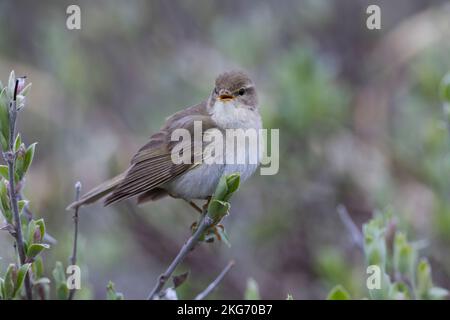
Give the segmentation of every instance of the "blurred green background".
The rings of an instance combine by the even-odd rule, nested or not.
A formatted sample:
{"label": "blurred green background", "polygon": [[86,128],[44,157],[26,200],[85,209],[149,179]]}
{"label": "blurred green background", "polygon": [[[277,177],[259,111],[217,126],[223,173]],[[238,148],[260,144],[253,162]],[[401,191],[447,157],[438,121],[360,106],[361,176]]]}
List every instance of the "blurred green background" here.
{"label": "blurred green background", "polygon": [[[421,253],[430,257],[435,283],[450,288],[450,141],[438,93],[439,82],[450,68],[449,1],[311,1],[209,1],[0,1],[0,77],[4,84],[12,68],[18,75],[26,74],[33,85],[25,112],[20,115],[19,128],[26,143],[39,142],[25,191],[35,216],[45,218],[49,232],[59,241],[44,256],[49,274],[56,260],[68,263],[72,242],[72,213],[64,210],[74,197],[73,183],[81,179],[85,191],[125,168],[134,153],[171,113],[207,98],[217,73],[238,67],[249,72],[257,83],[265,128],[280,128],[280,172],[274,176],[256,175],[244,184],[232,201],[232,211],[225,221],[232,247],[217,243],[199,246],[176,273],[190,270],[189,280],[179,288],[180,298],[191,298],[208,284],[232,258],[236,265],[211,297],[230,299],[243,298],[247,279],[252,278],[258,283],[262,298],[285,299],[288,292],[296,299],[322,299],[335,284],[340,283],[357,295],[364,295],[365,272],[362,254],[350,241],[349,234],[336,213],[337,204],[344,204],[358,225],[368,220],[375,210],[392,210],[411,239],[428,239],[429,245]],[[190,226],[198,215],[181,200],[166,199],[140,207],[124,203],[105,208],[100,203],[81,211],[79,259],[83,277],[81,298],[105,299],[107,281],[112,280],[127,299],[145,299],[160,272],[168,265],[190,233]],[[382,14],[382,30],[366,29],[366,9],[369,4],[379,4]],[[66,7],[75,3],[81,7],[81,30],[66,29]],[[12,240],[5,231],[0,236],[0,266],[3,270],[12,258]]]}

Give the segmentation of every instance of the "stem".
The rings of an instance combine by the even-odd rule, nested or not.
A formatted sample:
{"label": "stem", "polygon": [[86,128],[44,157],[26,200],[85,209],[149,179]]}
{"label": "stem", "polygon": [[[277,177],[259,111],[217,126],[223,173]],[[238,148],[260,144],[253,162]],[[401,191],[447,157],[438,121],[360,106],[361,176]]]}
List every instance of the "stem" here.
{"label": "stem", "polygon": [[[73,246],[72,255],[70,259],[71,265],[76,265],[77,255],[77,250],[78,228],[78,216],[79,206],[76,206],[74,210],[74,214],[73,218],[74,224],[74,239]],[[79,201],[81,189],[81,183],[78,181],[75,185],[75,201]],[[76,288],[72,288],[69,293],[68,300],[72,300],[75,294]]]}
{"label": "stem", "polygon": [[345,206],[343,205],[338,205],[337,210],[338,213],[341,220],[349,232],[352,238],[353,243],[358,247],[363,250],[364,246],[364,238],[361,232],[351,218]]}
{"label": "stem", "polygon": [[206,211],[205,211],[197,229],[194,233],[183,246],[175,258],[164,273],[160,275],[157,282],[155,286],[147,298],[149,300],[153,299],[154,296],[160,293],[168,279],[169,279],[176,268],[185,258],[189,252],[193,249],[202,235],[209,227],[213,225],[213,221],[208,215]]}
{"label": "stem", "polygon": [[[3,155],[8,165],[9,177],[9,186],[10,200],[13,211],[15,228],[15,237],[17,245],[17,249],[19,256],[20,267],[25,263],[26,257],[24,249],[23,237],[22,232],[22,228],[18,206],[17,195],[15,188],[15,167],[16,155],[14,151],[15,129],[17,113],[16,103],[17,91],[19,80],[16,79],[13,99],[10,103],[9,114],[9,124],[10,128],[9,145],[9,150]],[[26,296],[28,300],[32,300],[32,289],[28,271],[25,278],[25,284]]]}
{"label": "stem", "polygon": [[195,300],[202,300],[214,290],[219,284],[232,267],[233,267],[235,263],[232,259],[227,265],[218,276],[211,284],[209,284],[207,288],[202,292],[195,297]]}

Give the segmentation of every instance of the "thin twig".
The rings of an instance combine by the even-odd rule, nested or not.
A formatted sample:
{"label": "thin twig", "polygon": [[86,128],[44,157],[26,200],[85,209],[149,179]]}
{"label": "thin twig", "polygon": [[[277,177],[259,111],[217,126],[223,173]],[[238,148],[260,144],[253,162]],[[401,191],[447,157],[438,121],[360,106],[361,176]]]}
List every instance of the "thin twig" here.
{"label": "thin twig", "polygon": [[[8,165],[9,177],[9,186],[10,200],[13,211],[14,218],[15,236],[20,265],[21,266],[25,263],[26,259],[23,240],[21,220],[18,206],[18,202],[15,181],[15,169],[16,155],[14,151],[15,131],[17,112],[17,107],[16,103],[19,80],[16,79],[13,98],[9,106],[9,124],[10,130],[9,135],[9,150],[3,154],[4,158]],[[25,278],[25,286],[26,296],[28,300],[32,300],[32,289],[29,274],[27,271]]]}
{"label": "thin twig", "polygon": [[337,210],[338,213],[341,220],[349,232],[352,239],[353,243],[361,249],[363,249],[364,238],[361,232],[351,218],[347,210],[344,205],[338,205]]}
{"label": "thin twig", "polygon": [[206,211],[205,211],[197,229],[194,233],[183,246],[175,258],[164,273],[160,275],[153,289],[146,299],[150,300],[160,293],[168,279],[169,279],[176,268],[185,258],[189,252],[193,249],[199,240],[199,239],[208,228],[213,225],[213,221],[208,215]]}
{"label": "thin twig", "polygon": [[213,282],[209,284],[207,288],[202,292],[195,297],[195,300],[202,300],[214,290],[219,284],[232,267],[233,267],[235,263],[232,259],[227,265]]}
{"label": "thin twig", "polygon": [[[70,259],[71,263],[71,265],[76,265],[77,255],[77,250],[78,228],[78,223],[79,215],[78,217],[79,206],[76,206],[74,210],[74,214],[73,218],[74,224],[74,239],[73,246],[72,255]],[[81,190],[81,182],[78,181],[75,185],[75,202],[79,201]],[[68,300],[72,300],[75,294],[76,290],[75,288],[72,288],[69,293]]]}

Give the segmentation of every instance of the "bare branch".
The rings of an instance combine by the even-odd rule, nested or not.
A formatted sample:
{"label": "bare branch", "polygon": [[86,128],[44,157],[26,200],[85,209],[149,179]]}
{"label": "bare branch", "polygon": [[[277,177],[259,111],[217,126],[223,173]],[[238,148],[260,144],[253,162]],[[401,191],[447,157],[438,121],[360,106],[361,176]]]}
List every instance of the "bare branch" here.
{"label": "bare branch", "polygon": [[[77,255],[77,250],[78,228],[78,221],[79,215],[78,217],[79,206],[76,206],[74,210],[74,214],[73,218],[74,224],[74,239],[73,246],[72,255],[70,259],[71,263],[71,265],[76,265]],[[79,201],[81,190],[81,186],[82,188],[81,182],[78,181],[75,185],[75,202]],[[72,300],[75,294],[76,289],[74,287],[72,290],[71,288],[68,298],[68,300]]]}
{"label": "bare branch", "polygon": [[347,210],[344,205],[338,205],[337,210],[338,213],[341,220],[349,232],[352,239],[353,244],[360,248],[361,249],[363,249],[364,238],[361,232],[351,218]]}
{"label": "bare branch", "polygon": [[209,284],[207,288],[202,292],[195,297],[195,300],[201,300],[203,299],[213,291],[219,284],[232,267],[233,267],[235,263],[232,259],[227,265],[218,276],[211,284]]}
{"label": "bare branch", "polygon": [[210,218],[205,210],[198,227],[194,234],[193,234],[183,246],[175,258],[164,273],[160,275],[155,286],[147,298],[149,300],[153,299],[157,295],[161,292],[165,284],[171,276],[178,265],[184,260],[187,255],[195,246],[199,240],[199,239],[208,228],[213,225],[214,221]]}

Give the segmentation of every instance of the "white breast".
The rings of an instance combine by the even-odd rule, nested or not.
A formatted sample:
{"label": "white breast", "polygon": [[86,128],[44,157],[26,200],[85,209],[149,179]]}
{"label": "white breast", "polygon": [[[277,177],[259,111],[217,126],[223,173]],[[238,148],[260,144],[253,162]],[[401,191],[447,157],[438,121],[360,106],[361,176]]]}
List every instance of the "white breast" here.
{"label": "white breast", "polygon": [[[262,153],[262,142],[258,136],[258,154],[256,164],[249,156],[249,150],[248,146],[235,149],[236,155],[242,155],[246,162],[237,165],[234,161],[228,163],[226,155],[223,156],[223,164],[209,164],[203,163],[167,184],[165,187],[171,195],[189,200],[192,199],[205,199],[213,194],[220,179],[223,174],[240,173],[242,183],[255,172],[259,164]],[[214,105],[212,117],[218,126],[224,130],[228,128],[240,128],[244,129],[253,128],[257,130],[261,129],[261,120],[258,114],[246,108],[239,108],[219,102]],[[226,133],[224,137],[225,144],[232,143],[226,139]],[[216,157],[222,157],[222,154],[218,153]]]}

